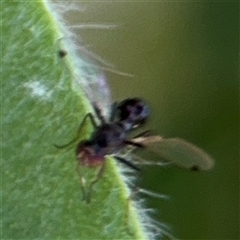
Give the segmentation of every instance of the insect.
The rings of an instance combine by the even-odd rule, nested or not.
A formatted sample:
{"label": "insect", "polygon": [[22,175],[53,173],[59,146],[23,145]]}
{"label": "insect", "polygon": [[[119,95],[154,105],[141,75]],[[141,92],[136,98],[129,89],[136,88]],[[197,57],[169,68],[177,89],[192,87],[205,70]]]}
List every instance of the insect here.
{"label": "insect", "polygon": [[94,168],[100,167],[94,175],[88,186],[86,186],[86,180],[82,177],[80,180],[83,193],[83,199],[90,203],[91,190],[93,186],[99,179],[102,176],[104,165],[106,155],[113,155],[115,159],[135,170],[140,170],[136,165],[118,155],[120,150],[129,145],[136,147],[142,147],[141,143],[133,142],[127,138],[130,131],[144,123],[148,116],[147,106],[145,104],[141,99],[135,98],[130,99],[127,99],[119,103],[114,103],[112,106],[112,110],[108,120],[104,118],[100,110],[94,103],[93,105],[97,119],[99,120],[100,124],[97,124],[93,114],[89,113],[85,116],[78,129],[77,137],[67,144],[61,146],[55,145],[58,148],[64,148],[75,142],[79,137],[87,119],[89,119],[94,129],[93,133],[89,139],[80,141],[77,145],[76,149],[76,153],[78,164],[78,170],[81,176],[81,169],[82,166]]}
{"label": "insect", "polygon": [[[214,164],[214,162],[210,156],[201,149],[190,143],[180,138],[171,138],[167,139],[157,135],[150,135],[150,131],[145,131],[133,138],[129,139],[129,133],[143,125],[147,121],[149,113],[147,104],[141,98],[129,98],[117,103],[113,103],[111,113],[109,119],[105,118],[96,104],[93,104],[96,116],[99,121],[98,125],[92,113],[88,113],[84,118],[78,129],[77,137],[67,144],[61,146],[55,145],[58,148],[64,148],[75,142],[79,137],[87,119],[89,119],[94,129],[92,134],[89,139],[83,140],[78,143],[76,148],[77,164],[80,175],[82,175],[81,171],[82,167],[98,168],[87,187],[86,184],[86,179],[82,176],[80,180],[83,194],[83,198],[86,202],[90,202],[91,196],[91,191],[94,184],[99,180],[103,173],[105,160],[107,155],[111,155],[118,161],[137,171],[140,170],[133,162],[121,157],[121,150],[128,148],[129,149],[144,148],[158,154],[163,162],[172,163],[179,166],[193,170],[208,170],[212,168]],[[153,162],[147,161],[144,163],[151,164],[160,165],[160,162]]]}

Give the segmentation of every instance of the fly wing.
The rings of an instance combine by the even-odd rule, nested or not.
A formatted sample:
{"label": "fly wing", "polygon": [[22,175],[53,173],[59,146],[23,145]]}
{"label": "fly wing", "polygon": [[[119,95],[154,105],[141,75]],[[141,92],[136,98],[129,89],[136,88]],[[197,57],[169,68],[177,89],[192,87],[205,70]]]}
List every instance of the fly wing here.
{"label": "fly wing", "polygon": [[84,62],[81,63],[82,65],[79,71],[79,72],[74,73],[76,82],[80,85],[82,89],[93,105],[97,105],[97,107],[101,110],[101,114],[108,120],[111,109],[111,95],[106,78],[106,77],[103,71],[99,68],[94,65],[84,61]]}
{"label": "fly wing", "polygon": [[109,88],[107,82],[106,78],[103,72],[100,72],[96,74],[96,82],[89,82],[89,84],[87,90],[87,94],[89,98],[92,103],[97,105],[97,106],[101,111],[101,112],[105,119],[108,119],[110,114],[111,106],[111,96]]}
{"label": "fly wing", "polygon": [[132,139],[133,142],[142,144],[144,146],[149,150],[159,155],[164,161],[172,163],[181,167],[193,170],[200,170],[204,171],[209,170],[214,166],[214,161],[205,151],[191,143],[179,138],[172,138],[166,139],[159,136],[149,136],[147,137],[141,137]]}

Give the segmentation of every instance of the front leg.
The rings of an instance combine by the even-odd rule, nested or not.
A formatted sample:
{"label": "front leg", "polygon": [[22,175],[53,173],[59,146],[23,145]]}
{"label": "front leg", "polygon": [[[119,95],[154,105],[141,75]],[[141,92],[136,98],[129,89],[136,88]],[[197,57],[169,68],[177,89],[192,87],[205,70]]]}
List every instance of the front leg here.
{"label": "front leg", "polygon": [[95,130],[97,128],[97,124],[92,113],[88,113],[84,118],[80,124],[77,131],[77,136],[72,140],[66,144],[62,145],[60,145],[54,144],[55,147],[59,149],[61,149],[69,146],[74,143],[78,139],[81,134],[82,130],[86,123],[86,120],[89,118],[92,125]]}

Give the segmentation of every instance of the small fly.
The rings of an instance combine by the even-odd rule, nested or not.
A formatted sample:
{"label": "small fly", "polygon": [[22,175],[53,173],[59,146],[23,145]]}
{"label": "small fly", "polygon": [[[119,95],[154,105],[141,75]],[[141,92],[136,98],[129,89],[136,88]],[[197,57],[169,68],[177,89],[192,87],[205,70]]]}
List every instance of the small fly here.
{"label": "small fly", "polygon": [[[103,173],[105,160],[107,155],[111,155],[118,161],[137,171],[141,170],[131,161],[126,159],[121,156],[121,150],[126,149],[144,148],[145,149],[156,153],[160,156],[162,161],[180,166],[192,170],[208,170],[212,168],[214,164],[214,162],[210,156],[205,152],[191,143],[179,138],[163,138],[157,135],[150,135],[149,131],[145,131],[133,138],[129,138],[129,134],[135,129],[140,127],[145,124],[149,115],[148,105],[141,98],[129,98],[118,103],[113,103],[111,113],[109,119],[105,118],[96,104],[93,104],[96,116],[100,123],[98,125],[92,113],[88,113],[84,118],[78,129],[77,137],[67,144],[61,146],[55,145],[58,148],[64,148],[75,142],[79,137],[87,119],[89,119],[94,129],[93,133],[89,139],[83,140],[78,143],[76,148],[77,164],[80,176],[80,180],[83,194],[83,198],[86,202],[90,202],[92,188],[95,183],[99,180]],[[90,178],[88,185],[85,177],[83,177],[82,166],[98,169]],[[153,164],[160,165],[160,162],[152,162],[146,161],[147,164]]]}
{"label": "small fly", "polygon": [[78,129],[77,137],[67,144],[61,146],[55,145],[58,148],[64,148],[75,142],[79,137],[87,119],[89,119],[94,129],[93,133],[89,139],[83,140],[78,143],[76,148],[77,164],[80,176],[83,176],[82,166],[98,169],[90,178],[92,178],[87,186],[86,178],[82,177],[80,179],[83,194],[83,198],[86,202],[90,202],[91,196],[91,191],[94,184],[99,180],[103,173],[105,159],[107,155],[111,155],[118,161],[137,171],[140,170],[135,164],[130,161],[125,159],[119,155],[120,151],[127,146],[142,147],[142,144],[132,141],[128,137],[129,133],[134,129],[145,123],[148,116],[148,109],[145,103],[141,99],[135,98],[127,99],[119,103],[113,103],[111,113],[109,119],[107,119],[102,115],[101,111],[96,104],[93,104],[96,116],[100,124],[97,124],[93,114],[89,113],[85,116]]}

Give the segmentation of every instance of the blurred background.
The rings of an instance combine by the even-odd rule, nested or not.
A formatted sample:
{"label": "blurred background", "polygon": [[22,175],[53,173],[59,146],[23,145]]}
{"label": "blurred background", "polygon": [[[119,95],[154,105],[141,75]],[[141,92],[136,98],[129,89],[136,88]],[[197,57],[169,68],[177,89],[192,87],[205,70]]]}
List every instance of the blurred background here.
{"label": "blurred background", "polygon": [[109,27],[95,28],[79,28],[73,29],[79,38],[78,42],[113,65],[120,71],[134,75],[130,77],[105,71],[112,94],[113,100],[120,100],[129,97],[137,96],[146,99],[150,107],[150,119],[146,127],[165,137],[180,137],[194,143],[207,151],[215,160],[215,166],[213,170],[204,173],[187,171],[176,167],[158,168],[144,165],[139,184],[143,188],[168,195],[170,199],[166,201],[146,196],[140,196],[146,199],[146,206],[155,209],[154,218],[169,225],[172,229],[173,236],[183,239],[239,239],[239,3],[235,2],[97,2],[81,3],[82,12],[75,11],[65,15],[69,20],[71,25],[105,25]]}

